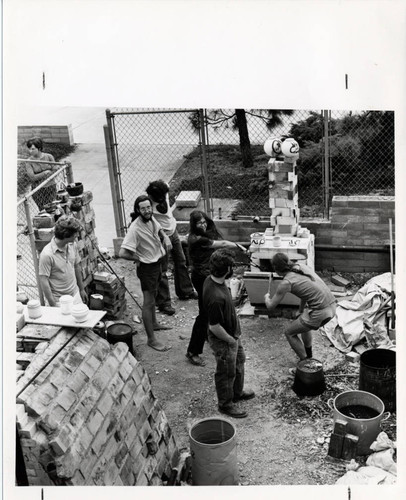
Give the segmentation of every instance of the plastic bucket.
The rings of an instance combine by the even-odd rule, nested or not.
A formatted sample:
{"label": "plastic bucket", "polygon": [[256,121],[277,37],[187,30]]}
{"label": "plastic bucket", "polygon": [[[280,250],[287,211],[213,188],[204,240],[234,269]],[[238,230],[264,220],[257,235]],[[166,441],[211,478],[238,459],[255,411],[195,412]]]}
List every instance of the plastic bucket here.
{"label": "plastic bucket", "polygon": [[124,342],[128,347],[130,353],[134,355],[133,348],[133,341],[132,343],[133,335],[133,331],[132,326],[124,322],[118,322],[112,324],[107,327],[107,332],[106,337],[107,341],[111,344],[115,344],[119,342]]}
{"label": "plastic bucket", "polygon": [[383,402],[385,406],[385,411],[396,411],[396,352],[386,349],[371,349],[361,354],[360,360],[359,389],[369,392],[379,397]]}
{"label": "plastic bucket", "polygon": [[239,481],[236,442],[236,430],[232,423],[222,418],[217,417],[213,418],[202,419],[193,425],[189,432],[191,454],[192,460],[192,479],[193,485],[238,485]]}
{"label": "plastic bucket", "polygon": [[298,362],[296,371],[294,383],[292,387],[293,391],[299,396],[314,396],[322,394],[326,388],[322,362],[315,359],[306,359]]}
{"label": "plastic bucket", "polygon": [[[353,434],[359,438],[357,449],[357,455],[366,455],[372,452],[370,446],[379,434],[380,430],[380,423],[389,417],[390,413],[384,413],[384,403],[375,395],[365,391],[359,391],[355,390],[341,393],[333,399],[328,400],[328,405],[333,411],[333,421],[334,423],[338,418],[347,422],[347,433]],[[371,416],[370,418],[356,418],[349,416],[351,408],[364,409],[367,417],[368,412]]]}

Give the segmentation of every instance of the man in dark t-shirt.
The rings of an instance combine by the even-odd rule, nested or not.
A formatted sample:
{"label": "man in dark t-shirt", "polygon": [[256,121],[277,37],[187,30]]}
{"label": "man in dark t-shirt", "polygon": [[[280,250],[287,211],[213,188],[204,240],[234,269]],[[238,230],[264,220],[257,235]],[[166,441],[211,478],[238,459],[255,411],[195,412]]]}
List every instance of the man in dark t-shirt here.
{"label": "man in dark t-shirt", "polygon": [[208,315],[209,323],[208,340],[217,362],[215,377],[215,382],[219,411],[235,418],[242,418],[247,416],[247,412],[238,408],[234,403],[241,400],[251,399],[256,396],[252,390],[243,390],[244,378],[245,353],[240,340],[241,332],[239,320],[228,288],[224,281],[232,276],[234,260],[233,253],[226,249],[218,249],[211,255],[209,265],[211,274],[206,278],[203,288],[203,305]]}

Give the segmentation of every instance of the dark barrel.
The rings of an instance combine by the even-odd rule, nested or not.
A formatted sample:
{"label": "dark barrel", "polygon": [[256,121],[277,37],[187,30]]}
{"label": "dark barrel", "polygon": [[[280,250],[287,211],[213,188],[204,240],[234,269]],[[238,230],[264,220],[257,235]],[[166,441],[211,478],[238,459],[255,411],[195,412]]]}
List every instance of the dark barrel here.
{"label": "dark barrel", "polygon": [[322,363],[320,361],[313,359],[306,359],[298,362],[295,375],[294,383],[292,387],[293,391],[299,396],[314,396],[322,394],[326,388],[323,367]]}
{"label": "dark barrel", "polygon": [[132,329],[131,325],[124,322],[117,322],[112,324],[107,327],[107,333],[106,338],[110,344],[115,344],[119,342],[124,342],[128,347],[130,353],[134,355],[133,346],[133,341],[132,343],[134,333]]}
{"label": "dark barrel", "polygon": [[396,352],[388,349],[372,349],[361,354],[360,359],[359,389],[374,394],[382,400],[385,406],[385,410],[392,412],[396,410]]}

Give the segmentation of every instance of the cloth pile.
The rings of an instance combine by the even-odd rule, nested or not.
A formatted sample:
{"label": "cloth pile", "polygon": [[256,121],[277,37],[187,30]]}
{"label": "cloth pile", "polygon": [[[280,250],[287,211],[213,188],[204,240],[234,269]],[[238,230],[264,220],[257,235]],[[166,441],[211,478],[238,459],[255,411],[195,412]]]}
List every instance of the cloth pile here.
{"label": "cloth pile", "polygon": [[354,296],[351,300],[343,300],[338,303],[336,311],[336,316],[329,322],[324,327],[320,328],[321,333],[326,335],[332,344],[340,351],[346,353],[351,351],[352,347],[361,341],[365,337],[364,324],[364,319],[386,330],[386,313],[390,308],[391,286],[391,274],[388,272],[370,279]]}

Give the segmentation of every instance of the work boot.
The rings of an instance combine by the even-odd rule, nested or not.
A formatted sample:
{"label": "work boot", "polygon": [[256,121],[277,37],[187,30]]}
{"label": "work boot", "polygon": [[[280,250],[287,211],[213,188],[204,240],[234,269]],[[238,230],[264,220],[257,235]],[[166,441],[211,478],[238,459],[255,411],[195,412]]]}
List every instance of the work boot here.
{"label": "work boot", "polygon": [[219,408],[218,408],[220,412],[234,418],[244,418],[248,416],[248,414],[246,411],[238,409],[236,406],[232,405],[224,407],[219,406]]}
{"label": "work boot", "polygon": [[164,314],[171,316],[175,314],[176,311],[172,306],[168,305],[170,306],[165,306],[161,308],[159,308],[159,311]]}
{"label": "work boot", "polygon": [[233,402],[237,402],[237,401],[253,399],[255,396],[255,394],[253,390],[249,389],[248,390],[244,390],[239,396],[234,396],[233,401]]}

